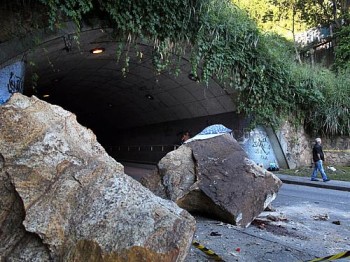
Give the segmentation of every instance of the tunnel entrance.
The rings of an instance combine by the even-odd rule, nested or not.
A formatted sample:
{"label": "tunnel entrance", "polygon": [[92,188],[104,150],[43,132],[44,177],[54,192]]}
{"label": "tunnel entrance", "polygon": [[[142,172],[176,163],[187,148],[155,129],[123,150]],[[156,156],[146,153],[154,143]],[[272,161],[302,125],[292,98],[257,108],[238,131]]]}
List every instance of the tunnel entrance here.
{"label": "tunnel entrance", "polygon": [[[94,28],[80,32],[78,39],[73,33],[66,32],[51,37],[26,55],[25,95],[35,95],[47,102],[58,105],[76,114],[78,122],[94,131],[98,140],[106,149],[109,153],[117,159],[130,159],[134,161],[152,162],[157,161],[170,150],[174,149],[179,141],[179,134],[185,130],[189,130],[194,135],[210,124],[225,124],[232,129],[237,129],[240,125],[239,117],[235,115],[235,107],[230,93],[222,88],[213,78],[207,84],[198,82],[191,74],[191,66],[189,60],[185,57],[180,57],[178,75],[173,67],[159,74],[155,73],[152,61],[153,46],[142,43],[127,47],[121,52],[128,52],[129,57],[125,60],[123,54],[118,62],[116,56],[120,43],[111,38],[111,33],[110,29]],[[94,54],[93,50],[100,49],[104,52]]]}
{"label": "tunnel entrance", "polygon": [[[24,94],[28,96],[34,95],[51,104],[58,105],[75,114],[79,123],[91,129],[96,134],[97,139],[110,155],[120,162],[158,163],[165,154],[179,146],[181,133],[187,130],[194,136],[209,125],[222,124],[232,130],[235,138],[242,143],[247,143],[247,135],[253,145],[257,144],[255,140],[263,141],[266,136],[264,132],[255,137],[249,137],[248,120],[237,114],[233,100],[234,96],[233,89],[225,89],[214,78],[209,80],[208,84],[201,82],[191,74],[191,65],[187,57],[175,57],[178,65],[156,74],[152,61],[153,45],[142,42],[119,49],[120,43],[111,37],[112,30],[107,28],[86,28],[77,35],[75,27],[68,23],[61,31],[41,36],[42,42],[34,48],[30,45],[35,37],[31,36],[19,42],[14,40],[1,45],[0,63],[2,68],[19,62],[25,65],[24,86]],[[263,158],[268,166],[267,151],[259,148],[252,151],[259,159]],[[116,54],[121,51],[121,58],[118,62]],[[2,57],[5,52],[8,56]],[[128,56],[122,55],[128,52]]]}

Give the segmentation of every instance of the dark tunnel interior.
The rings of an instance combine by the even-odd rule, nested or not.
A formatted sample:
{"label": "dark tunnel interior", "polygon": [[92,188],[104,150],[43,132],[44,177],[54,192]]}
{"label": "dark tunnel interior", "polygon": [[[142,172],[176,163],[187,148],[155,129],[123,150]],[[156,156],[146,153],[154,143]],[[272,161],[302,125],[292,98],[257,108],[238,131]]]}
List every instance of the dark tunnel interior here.
{"label": "dark tunnel interior", "polygon": [[[231,98],[232,94],[220,86],[215,80],[211,79],[208,85],[196,81],[191,75],[191,65],[185,57],[180,60],[180,73],[176,76],[171,69],[156,75],[152,62],[152,53],[153,47],[141,43],[129,48],[127,60],[124,55],[118,62],[115,54],[119,43],[110,39],[110,35],[106,29],[97,28],[80,32],[79,45],[71,35],[57,36],[48,40],[29,53],[27,57],[24,95],[33,95],[52,104],[58,105],[75,114],[79,123],[91,129],[96,135],[99,142],[109,151],[119,146],[169,146],[175,145],[181,132],[185,130],[190,130],[193,136],[208,125],[219,123],[229,125],[231,129],[235,125],[241,125],[242,120],[235,114],[235,106]],[[92,51],[100,47],[103,52],[95,54]]]}

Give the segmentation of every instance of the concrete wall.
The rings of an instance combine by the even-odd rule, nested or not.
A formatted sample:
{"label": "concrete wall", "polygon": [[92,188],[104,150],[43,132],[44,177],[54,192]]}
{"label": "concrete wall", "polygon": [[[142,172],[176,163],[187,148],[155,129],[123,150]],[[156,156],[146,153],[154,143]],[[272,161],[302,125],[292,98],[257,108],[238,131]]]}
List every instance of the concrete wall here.
{"label": "concrete wall", "polygon": [[309,166],[312,164],[312,160],[310,139],[304,131],[303,128],[297,128],[293,127],[286,121],[283,126],[278,130],[276,132],[277,137],[279,141],[289,167],[289,168],[293,169],[300,166]]}
{"label": "concrete wall", "polygon": [[[311,137],[304,132],[303,128],[299,127],[299,128],[292,127],[287,121],[276,133],[289,166],[289,168],[293,169],[302,166],[311,166],[313,162],[312,159],[312,149],[316,137]],[[325,138],[321,136],[323,149],[325,154],[326,165],[350,166],[350,137],[343,137]]]}
{"label": "concrete wall", "polygon": [[339,137],[335,138],[323,138],[323,142],[322,142],[325,155],[326,155],[326,165],[331,165],[350,166],[350,137]]}
{"label": "concrete wall", "polygon": [[258,127],[253,130],[247,131],[241,139],[240,143],[242,147],[248,155],[250,159],[259,165],[268,168],[271,163],[275,163],[279,166],[283,165],[282,163],[278,163],[275,152],[274,148],[266,131],[264,127]]}

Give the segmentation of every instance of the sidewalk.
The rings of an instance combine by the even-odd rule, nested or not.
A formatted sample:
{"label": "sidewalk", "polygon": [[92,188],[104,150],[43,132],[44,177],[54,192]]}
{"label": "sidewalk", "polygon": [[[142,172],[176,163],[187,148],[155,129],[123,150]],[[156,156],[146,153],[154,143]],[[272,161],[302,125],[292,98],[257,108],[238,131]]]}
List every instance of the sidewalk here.
{"label": "sidewalk", "polygon": [[290,184],[304,185],[307,186],[323,188],[331,189],[335,190],[348,191],[350,192],[350,182],[344,181],[332,180],[327,182],[323,182],[321,178],[320,181],[312,181],[311,182],[310,177],[302,177],[287,175],[279,174],[275,174],[276,176],[280,178],[283,183]]}

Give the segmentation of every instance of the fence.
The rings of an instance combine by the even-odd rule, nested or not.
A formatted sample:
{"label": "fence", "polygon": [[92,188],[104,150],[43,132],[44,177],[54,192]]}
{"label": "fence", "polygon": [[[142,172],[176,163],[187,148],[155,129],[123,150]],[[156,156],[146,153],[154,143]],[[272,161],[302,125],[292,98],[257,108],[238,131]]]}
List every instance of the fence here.
{"label": "fence", "polygon": [[143,163],[149,163],[153,164],[158,163],[161,158],[165,156],[169,152],[175,150],[180,146],[178,145],[172,145],[166,144],[168,145],[123,145],[111,146],[107,147],[107,152],[114,158],[119,161],[125,161]]}

